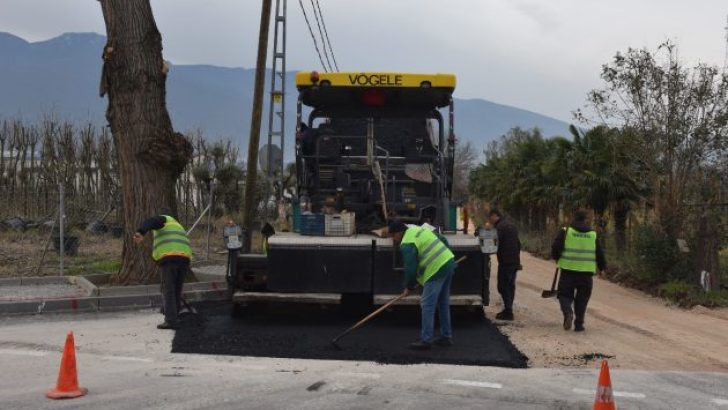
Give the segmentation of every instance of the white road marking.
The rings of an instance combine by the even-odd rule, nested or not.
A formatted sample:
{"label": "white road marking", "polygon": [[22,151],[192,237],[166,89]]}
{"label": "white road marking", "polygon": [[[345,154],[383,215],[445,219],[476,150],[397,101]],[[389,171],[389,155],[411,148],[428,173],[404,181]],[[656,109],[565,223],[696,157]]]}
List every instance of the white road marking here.
{"label": "white road marking", "polygon": [[728,399],[721,399],[717,398],[712,400],[713,403],[720,406],[728,405]]}
{"label": "white road marking", "polygon": [[378,373],[356,372],[337,372],[337,375],[344,376],[355,377],[373,379],[379,379],[382,375]]}
{"label": "white road marking", "polygon": [[121,356],[105,355],[107,356],[102,356],[102,359],[118,361],[137,362],[143,362],[148,363],[153,362],[153,360],[149,358],[132,357],[126,356]]}
{"label": "white road marking", "polygon": [[225,366],[243,370],[253,370],[258,371],[267,370],[268,368],[267,366],[259,365],[248,364],[238,363],[221,362],[220,364]]}
{"label": "white road marking", "polygon": [[484,388],[501,389],[503,384],[486,382],[463,380],[451,379],[445,379],[441,381],[445,384],[456,385],[470,387],[480,387]]}
{"label": "white road marking", "polygon": [[40,351],[28,350],[6,349],[0,349],[0,354],[17,355],[22,356],[45,357],[49,352]]}
{"label": "white road marking", "polygon": [[[629,398],[642,399],[646,398],[646,395],[641,393],[624,392],[620,391],[616,391],[612,393],[616,397],[622,397]],[[596,395],[596,390],[581,389],[575,388],[573,390],[574,393],[583,394],[587,394]]]}

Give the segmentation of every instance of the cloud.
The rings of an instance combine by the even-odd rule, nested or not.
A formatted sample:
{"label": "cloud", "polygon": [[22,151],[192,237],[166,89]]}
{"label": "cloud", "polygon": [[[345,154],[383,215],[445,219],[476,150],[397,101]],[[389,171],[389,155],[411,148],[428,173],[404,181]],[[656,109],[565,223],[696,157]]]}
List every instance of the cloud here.
{"label": "cloud", "polygon": [[[581,105],[588,90],[600,85],[600,66],[611,59],[615,52],[630,47],[655,47],[665,38],[673,38],[679,43],[682,57],[688,62],[699,60],[721,65],[725,52],[724,25],[728,7],[723,0],[701,0],[698,4],[681,0],[614,0],[607,2],[576,0],[341,0],[319,0],[339,65],[345,70],[390,70],[456,73],[459,79],[458,96],[469,98],[480,97],[569,120],[571,111]],[[254,67],[260,14],[260,0],[151,0],[158,26],[163,36],[165,57],[178,64],[201,63],[229,66]],[[0,16],[0,29],[33,40],[45,39],[69,31],[105,31],[98,1],[87,0],[3,0],[3,12]],[[288,69],[321,69],[297,1],[288,0]],[[302,2],[310,8],[310,1]]]}

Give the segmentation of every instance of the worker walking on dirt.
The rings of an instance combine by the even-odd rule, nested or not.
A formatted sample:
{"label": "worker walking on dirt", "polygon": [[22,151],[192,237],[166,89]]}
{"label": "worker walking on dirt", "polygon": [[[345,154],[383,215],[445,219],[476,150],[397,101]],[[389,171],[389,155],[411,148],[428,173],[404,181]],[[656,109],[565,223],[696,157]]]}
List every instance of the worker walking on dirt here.
{"label": "worker walking on dirt", "polygon": [[[396,247],[398,244],[403,257],[405,280],[404,296],[409,295],[418,282],[423,288],[421,299],[421,335],[419,340],[409,345],[409,349],[420,350],[430,349],[433,343],[442,346],[452,346],[452,334],[450,312],[450,288],[453,274],[456,266],[453,254],[446,239],[425,227],[415,226],[408,226],[399,221],[390,221],[388,228]],[[434,338],[434,319],[436,310],[439,310],[440,334],[439,338]]]}
{"label": "worker walking on dirt", "polygon": [[500,210],[492,208],[489,214],[489,222],[497,230],[497,255],[498,265],[497,288],[503,300],[503,310],[496,315],[496,319],[510,321],[514,320],[513,307],[515,296],[517,271],[520,269],[520,255],[521,245],[517,228],[512,222],[504,218]]}
{"label": "worker walking on dirt", "polygon": [[558,298],[564,318],[563,326],[565,330],[570,330],[573,322],[574,330],[578,332],[585,331],[584,322],[587,305],[591,295],[593,286],[593,275],[598,271],[603,271],[606,267],[606,261],[596,233],[587,222],[587,212],[583,209],[577,209],[574,213],[573,221],[569,226],[560,230],[552,245],[552,257],[557,260],[561,273],[558,285]]}
{"label": "worker walking on dirt", "polygon": [[183,227],[172,215],[171,211],[166,208],[162,208],[159,215],[150,218],[144,221],[134,235],[134,241],[138,244],[143,243],[145,234],[152,230],[154,238],[152,257],[158,264],[161,270],[161,284],[163,300],[163,312],[165,317],[164,322],[158,325],[158,329],[175,329],[179,326],[178,317],[178,312],[182,302],[181,297],[184,280],[189,268],[192,254],[189,239]]}

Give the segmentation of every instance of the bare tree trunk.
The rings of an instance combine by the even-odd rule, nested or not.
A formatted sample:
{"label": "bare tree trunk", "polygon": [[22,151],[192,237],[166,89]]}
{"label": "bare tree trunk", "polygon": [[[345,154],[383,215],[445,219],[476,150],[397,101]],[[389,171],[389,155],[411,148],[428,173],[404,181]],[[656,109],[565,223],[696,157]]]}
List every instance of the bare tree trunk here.
{"label": "bare tree trunk", "polygon": [[162,205],[175,209],[175,181],[191,158],[192,148],[182,135],[174,132],[166,106],[166,76],[167,68],[162,57],[162,39],[155,22],[149,0],[101,0],[101,5],[107,32],[107,41],[103,56],[104,62],[100,90],[102,96],[108,92],[109,105],[106,114],[118,152],[124,226],[124,241],[122,257],[122,266],[115,280],[121,283],[145,283],[157,279],[158,275],[150,256],[151,249],[149,240],[144,248],[133,245],[132,236],[142,220],[154,214]]}

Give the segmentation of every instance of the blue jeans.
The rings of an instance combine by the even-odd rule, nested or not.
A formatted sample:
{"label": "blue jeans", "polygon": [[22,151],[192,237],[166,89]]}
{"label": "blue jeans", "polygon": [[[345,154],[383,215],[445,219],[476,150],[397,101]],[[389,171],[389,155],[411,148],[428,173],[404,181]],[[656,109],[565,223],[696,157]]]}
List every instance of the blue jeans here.
{"label": "blue jeans", "polygon": [[434,334],[434,317],[436,308],[439,312],[440,328],[440,336],[449,338],[452,337],[449,296],[453,272],[451,271],[439,278],[435,278],[431,279],[424,284],[421,300],[421,340],[424,342],[432,342]]}

